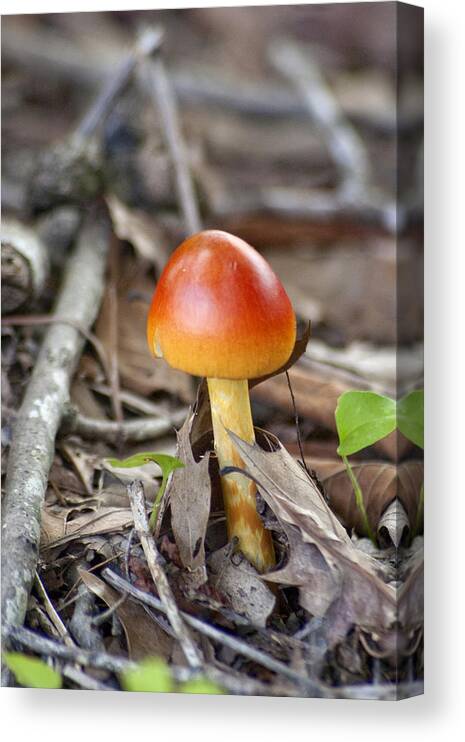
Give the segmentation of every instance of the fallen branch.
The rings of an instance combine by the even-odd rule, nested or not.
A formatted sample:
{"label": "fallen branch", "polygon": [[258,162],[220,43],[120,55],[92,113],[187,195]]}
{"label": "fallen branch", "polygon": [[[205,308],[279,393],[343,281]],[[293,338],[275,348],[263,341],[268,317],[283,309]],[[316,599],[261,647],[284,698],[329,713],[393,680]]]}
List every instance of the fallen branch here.
{"label": "fallen branch", "polygon": [[[18,414],[9,455],[2,512],[2,581],[1,604],[4,629],[20,626],[24,620],[29,595],[37,564],[40,534],[41,511],[49,472],[54,453],[55,440],[65,405],[68,401],[70,384],[85,341],[80,331],[66,323],[57,323],[48,328],[24,398]],[[81,231],[75,252],[70,259],[55,310],[57,315],[71,318],[86,330],[93,324],[101,302],[109,234],[108,222],[101,216],[88,217]]]}
{"label": "fallen branch", "polygon": [[145,506],[144,492],[142,483],[137,480],[128,485],[128,494],[133,514],[135,529],[139,537],[148,565],[151,575],[160,597],[162,605],[190,666],[195,669],[202,667],[203,659],[191,636],[177,607],[167,578],[162,567],[162,560],[149,529]]}
{"label": "fallen branch", "polygon": [[[178,66],[172,77],[174,88],[179,99],[188,106],[210,106],[245,116],[269,118],[308,118],[308,108],[293,92],[274,84],[253,83],[242,80],[240,84],[218,75],[208,77]],[[76,84],[82,88],[95,88],[102,78],[109,75],[119,55],[119,49],[115,49],[109,62],[107,55],[85,54],[68,40],[64,42],[52,31],[38,35],[32,29],[25,29],[24,25],[15,24],[9,19],[8,29],[2,40],[2,49],[6,60],[34,69],[35,73],[53,79]],[[350,118],[359,125],[385,135],[400,133],[410,134],[422,129],[423,119],[419,112],[401,110],[398,117],[380,112],[366,112],[359,110],[351,112]]]}
{"label": "fallen branch", "polygon": [[[421,694],[423,686],[420,681],[401,683],[382,683],[347,686],[333,688],[316,680],[301,675],[290,667],[235,637],[186,613],[180,612],[185,621],[193,628],[211,639],[229,647],[243,656],[259,664],[280,676],[284,676],[298,686],[300,693],[295,693],[288,690],[281,695],[293,695],[328,698],[339,698],[395,700]],[[111,586],[131,596],[151,608],[167,613],[159,599],[135,587],[107,567],[103,570],[102,575]],[[271,695],[269,685],[265,694]],[[242,693],[247,692],[245,684]],[[218,676],[217,682],[222,683]]]}
{"label": "fallen branch", "polygon": [[109,362],[105,348],[103,344],[97,336],[73,318],[67,318],[59,316],[47,315],[12,315],[7,317],[1,318],[1,326],[37,326],[55,324],[66,324],[80,332],[93,348],[101,364],[105,377],[109,380],[111,376],[111,371]]}
{"label": "fallen branch", "polygon": [[140,36],[134,48],[120,64],[101,90],[96,100],[78,126],[74,136],[78,139],[88,140],[94,133],[96,129],[107,117],[115,101],[121,94],[128,84],[137,66],[142,60],[154,53],[161,43],[163,34],[160,28],[147,28]]}
{"label": "fallen branch", "polygon": [[[314,697],[329,697],[331,690],[316,681],[301,675],[292,668],[240,639],[198,619],[186,613],[180,612],[186,623],[199,632],[213,640],[227,646],[243,656],[259,664],[274,673],[290,680],[300,688]],[[132,597],[146,605],[166,614],[166,609],[159,599],[135,587],[108,568],[104,568],[102,575],[110,585],[121,591],[129,593]]]}
{"label": "fallen branch", "polygon": [[35,231],[12,219],[3,218],[1,228],[1,258],[2,288],[1,305],[2,313],[12,312],[29,301],[38,298],[42,293],[49,270],[49,260],[47,250]]}
{"label": "fallen branch", "polygon": [[86,440],[95,440],[104,441],[113,445],[118,445],[124,442],[138,443],[157,438],[172,432],[174,428],[182,425],[187,415],[187,410],[180,410],[168,417],[145,417],[119,422],[96,419],[85,416],[69,406],[64,416],[60,430],[61,435],[75,434]]}
{"label": "fallen branch", "polygon": [[91,651],[75,646],[66,646],[23,627],[9,629],[5,636],[5,642],[10,647],[21,646],[43,656],[52,657],[70,662],[86,667],[91,667],[119,674],[135,668],[135,663],[123,658],[98,651]]}
{"label": "fallen branch", "polygon": [[[288,186],[278,187],[269,187],[243,190],[231,189],[227,192],[221,188],[209,188],[208,193],[209,209],[215,217],[233,218],[258,213],[256,212],[275,215],[283,219],[298,219],[321,223],[329,223],[334,220],[347,220],[370,225],[379,225],[389,233],[396,234],[396,217],[395,202],[390,203],[388,199],[355,200],[340,189],[330,192],[319,191]],[[397,225],[404,225],[411,216],[406,209],[397,208]]]}
{"label": "fallen branch", "polygon": [[318,127],[332,157],[341,174],[341,188],[343,192],[355,194],[365,192],[369,174],[369,167],[367,154],[360,138],[347,119],[336,99],[325,83],[318,67],[309,54],[304,55],[299,46],[291,42],[277,42],[271,45],[270,52],[271,61],[280,72],[287,76],[298,92],[312,120]]}
{"label": "fallen branch", "polygon": [[[84,650],[76,646],[70,647],[21,627],[13,630],[7,635],[8,644],[13,648],[25,648],[37,654],[47,657],[51,657],[66,662],[61,671],[64,676],[84,689],[95,690],[115,690],[115,687],[102,683],[79,669],[77,665],[86,668],[93,668],[110,672],[118,676],[123,673],[135,669],[137,665],[131,660],[102,652]],[[201,674],[231,693],[238,695],[285,696],[295,696],[296,692],[292,688],[277,686],[276,688],[260,681],[224,671],[210,664],[206,664],[202,669]],[[170,670],[175,681],[181,684],[199,676],[199,671],[191,668],[170,665]]]}
{"label": "fallen branch", "polygon": [[114,691],[115,688],[99,681],[93,677],[80,670],[71,664],[66,664],[62,670],[62,675],[66,678],[85,690],[110,691]]}
{"label": "fallen branch", "polygon": [[179,120],[175,93],[161,56],[157,57],[146,61],[146,88],[161,119],[164,136],[174,167],[178,200],[182,212],[187,235],[201,231],[201,221],[198,206],[188,162],[188,158]]}
{"label": "fallen branch", "polygon": [[340,175],[340,184],[334,194],[306,194],[300,204],[298,198],[293,203],[289,203],[289,195],[296,196],[291,190],[279,189],[267,194],[267,199],[277,212],[295,216],[312,215],[327,218],[338,216],[356,218],[358,213],[363,220],[379,222],[392,234],[407,221],[405,209],[399,211],[397,202],[380,194],[373,195],[370,180],[371,176],[368,155],[361,139],[325,81],[316,63],[308,53],[304,54],[298,45],[289,41],[279,41],[270,46],[270,58],[276,69],[288,78],[297,91],[313,123],[318,127]]}

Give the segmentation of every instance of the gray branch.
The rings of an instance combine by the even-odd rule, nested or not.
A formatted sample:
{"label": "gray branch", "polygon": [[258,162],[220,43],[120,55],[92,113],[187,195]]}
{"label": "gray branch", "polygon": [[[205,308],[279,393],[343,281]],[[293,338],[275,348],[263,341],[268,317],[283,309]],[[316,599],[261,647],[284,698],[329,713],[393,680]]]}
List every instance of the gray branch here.
{"label": "gray branch", "polygon": [[[1,604],[4,629],[20,626],[24,620],[29,595],[37,564],[39,548],[41,513],[50,467],[53,459],[55,440],[65,405],[69,398],[69,387],[85,341],[82,333],[73,326],[56,323],[48,329],[17,418],[9,455],[2,512],[2,577]],[[75,252],[70,259],[55,309],[57,315],[69,318],[88,329],[95,320],[102,299],[109,230],[106,219],[94,217],[87,219],[80,234]]]}
{"label": "gray branch", "polygon": [[336,99],[331,93],[322,76],[318,67],[309,54],[304,54],[296,44],[284,41],[273,44],[270,49],[271,60],[277,69],[283,74],[287,76],[298,92],[312,120],[319,128],[333,159],[341,174],[341,188],[343,192],[355,195],[365,192],[369,174],[368,159],[362,141],[347,119]]}
{"label": "gray branch", "polygon": [[172,414],[168,417],[146,417],[118,422],[91,418],[80,413],[74,407],[69,407],[64,415],[60,431],[61,435],[75,434],[86,440],[98,440],[114,445],[118,445],[124,442],[138,443],[158,438],[171,432],[183,423],[187,415],[187,410],[183,409]]}
{"label": "gray branch", "polygon": [[175,93],[162,58],[159,56],[154,59],[147,60],[145,64],[145,74],[146,89],[153,103],[161,118],[163,134],[173,163],[175,173],[177,194],[187,235],[201,231],[201,220],[197,201],[188,161],[188,156],[180,124]]}
{"label": "gray branch", "polygon": [[151,55],[161,44],[163,34],[160,28],[148,28],[140,36],[134,48],[121,63],[103,87],[95,101],[81,121],[74,135],[79,139],[87,139],[92,136],[97,128],[107,117],[115,101],[129,83],[134,72],[141,60]]}
{"label": "gray branch", "polygon": [[135,529],[140,539],[151,575],[161,600],[165,612],[190,666],[195,669],[202,667],[203,661],[202,657],[192,638],[178,609],[167,578],[161,564],[161,557],[156,547],[153,536],[150,532],[145,507],[145,502],[143,486],[141,482],[136,480],[128,486],[128,494],[133,514]]}
{"label": "gray branch", "polygon": [[[259,664],[274,673],[290,680],[302,690],[314,697],[328,697],[329,690],[326,686],[300,674],[287,665],[244,641],[189,614],[182,612],[182,616],[186,623],[203,635],[232,649],[243,656]],[[107,582],[118,590],[126,592],[144,604],[166,614],[166,609],[159,599],[135,587],[106,567],[101,574]]]}

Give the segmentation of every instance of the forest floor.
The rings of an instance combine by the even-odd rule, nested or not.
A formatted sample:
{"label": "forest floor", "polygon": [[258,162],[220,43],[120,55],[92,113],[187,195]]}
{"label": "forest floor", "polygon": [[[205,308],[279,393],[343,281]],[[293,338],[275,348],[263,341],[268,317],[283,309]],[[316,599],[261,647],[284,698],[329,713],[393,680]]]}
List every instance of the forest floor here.
{"label": "forest floor", "polygon": [[[167,690],[263,695],[393,699],[422,693],[422,449],[395,431],[350,456],[362,492],[372,537],[368,538],[345,463],[338,454],[337,401],[346,392],[365,389],[393,399],[422,386],[420,134],[422,130],[421,78],[413,48],[405,104],[397,119],[395,78],[387,36],[364,48],[371,13],[349,20],[339,6],[337,47],[323,14],[304,8],[206,10],[9,17],[3,21],[2,425],[2,605],[4,640],[8,651],[42,659],[66,688],[131,689],[141,682]],[[273,534],[278,566],[263,577],[228,540],[205,384],[151,356],[145,330],[148,305],[162,267],[185,235],[216,227],[240,236],[262,253],[283,283],[298,316],[298,339],[291,365],[283,372],[249,385],[258,444],[239,448],[246,470],[257,482],[259,514]],[[171,475],[162,502],[155,537],[148,536],[146,519],[161,483],[160,468],[152,461],[128,469],[109,462],[149,451],[176,457],[185,465]],[[396,202],[397,136],[403,136],[405,181],[402,210]],[[144,659],[162,659],[137,680]],[[15,683],[11,671],[4,667],[3,682]]]}

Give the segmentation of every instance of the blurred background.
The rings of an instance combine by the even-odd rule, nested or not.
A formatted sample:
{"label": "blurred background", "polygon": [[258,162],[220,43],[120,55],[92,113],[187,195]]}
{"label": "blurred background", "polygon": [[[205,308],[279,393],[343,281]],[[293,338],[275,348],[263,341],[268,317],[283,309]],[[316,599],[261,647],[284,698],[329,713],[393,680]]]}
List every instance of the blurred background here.
{"label": "blurred background", "polygon": [[[334,412],[338,396],[347,389],[372,389],[395,397],[422,385],[422,36],[415,17],[391,3],[349,4],[11,16],[3,18],[2,93],[3,215],[29,224],[48,250],[52,267],[39,298],[29,296],[27,285],[17,299],[17,277],[6,275],[6,311],[50,311],[62,268],[83,214],[98,197],[107,199],[115,232],[106,296],[95,333],[116,363],[120,417],[159,413],[173,416],[196,398],[193,379],[152,360],[145,343],[145,315],[157,276],[170,253],[196,225],[227,230],[246,239],[268,259],[288,291],[302,327],[310,320],[313,332],[306,351],[290,371],[301,427],[305,457],[331,489],[331,477],[338,476]],[[93,126],[92,117],[98,92],[115,77],[146,27],[162,29],[163,78],[154,87],[141,68]],[[290,451],[298,455],[293,407],[285,376],[277,376],[252,391],[255,422],[278,435]],[[73,402],[84,415],[103,420],[113,419],[112,392],[92,351],[83,356],[73,388]],[[5,412],[17,408],[37,347],[37,329],[23,330],[19,338],[5,329]],[[184,207],[163,110],[163,79],[177,106],[181,136],[176,150],[193,182],[194,216]],[[392,436],[362,454],[360,458],[390,463],[422,455],[405,441]],[[86,158],[73,173],[73,188],[63,163],[81,141],[85,141]],[[174,433],[155,443],[158,450],[174,451]],[[396,487],[391,474],[382,502],[389,502]]]}

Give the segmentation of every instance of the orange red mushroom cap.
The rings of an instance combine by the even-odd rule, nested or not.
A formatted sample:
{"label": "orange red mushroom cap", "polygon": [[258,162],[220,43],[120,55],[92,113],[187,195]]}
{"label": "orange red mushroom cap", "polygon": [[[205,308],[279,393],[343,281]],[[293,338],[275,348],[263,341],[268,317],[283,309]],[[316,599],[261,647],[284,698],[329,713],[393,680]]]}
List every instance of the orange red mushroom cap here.
{"label": "orange red mushroom cap", "polygon": [[272,373],[287,361],[293,349],[296,335],[296,319],[291,303],[281,283],[266,260],[246,242],[239,238],[220,230],[207,230],[189,237],[173,253],[159,279],[148,315],[147,336],[149,346],[155,356],[162,357],[173,367],[195,375],[213,378],[248,379]]}

